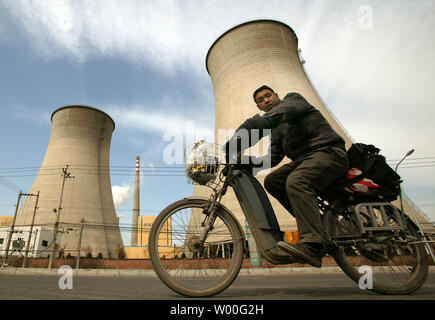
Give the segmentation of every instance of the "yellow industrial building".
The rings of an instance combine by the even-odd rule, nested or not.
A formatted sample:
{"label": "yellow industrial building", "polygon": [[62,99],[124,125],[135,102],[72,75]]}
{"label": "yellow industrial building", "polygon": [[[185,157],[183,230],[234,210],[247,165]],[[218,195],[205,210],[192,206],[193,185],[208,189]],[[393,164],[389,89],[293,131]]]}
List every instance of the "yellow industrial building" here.
{"label": "yellow industrial building", "polygon": [[13,221],[13,216],[0,216],[0,226],[4,227],[5,226],[11,226]]}
{"label": "yellow industrial building", "polygon": [[[128,259],[149,259],[148,244],[148,239],[152,225],[156,218],[156,216],[139,216],[137,225],[138,229],[137,236],[137,246],[125,246],[127,260]],[[176,246],[173,240],[172,227],[171,219],[170,218],[161,230],[167,230],[167,233],[160,232],[159,245],[159,253],[163,256],[167,256],[169,260],[175,257],[181,257],[183,246]],[[291,243],[298,243],[298,235],[297,231],[286,231],[285,236],[286,240]]]}
{"label": "yellow industrial building", "polygon": [[[125,246],[127,260],[128,259],[149,259],[148,244],[148,239],[151,229],[152,225],[156,218],[156,216],[139,216],[137,226],[137,246]],[[159,238],[159,243],[158,241],[160,247],[159,252],[164,256],[171,257],[181,256],[182,247],[177,247],[174,243],[172,237],[172,226],[171,219],[168,219],[164,226],[161,230],[167,230],[167,233],[161,232]]]}

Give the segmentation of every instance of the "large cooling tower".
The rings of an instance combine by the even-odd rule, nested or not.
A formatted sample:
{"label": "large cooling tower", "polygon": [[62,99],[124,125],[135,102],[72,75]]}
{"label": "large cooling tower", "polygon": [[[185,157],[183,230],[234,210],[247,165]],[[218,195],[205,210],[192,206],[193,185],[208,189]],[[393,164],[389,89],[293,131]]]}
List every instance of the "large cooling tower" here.
{"label": "large cooling tower", "polygon": [[[215,138],[217,142],[219,129],[235,129],[246,119],[261,112],[256,106],[252,96],[254,90],[265,84],[273,88],[282,99],[288,92],[297,92],[301,94],[314,106],[319,109],[335,129],[345,140],[349,147],[351,141],[347,135],[326,108],[307,77],[299,57],[297,36],[290,27],[280,22],[267,20],[259,20],[245,23],[232,28],[217,39],[208,51],[206,62],[206,66],[212,80],[214,90],[216,107]],[[292,230],[296,228],[296,221],[271,195],[270,198],[282,230]],[[237,216],[241,222],[245,221],[233,191],[224,198],[224,202]],[[205,192],[203,188],[197,186],[194,193],[201,194]],[[263,184],[265,175],[257,175],[257,179]],[[285,163],[290,159],[283,159]]]}
{"label": "large cooling tower", "polygon": [[[298,92],[322,113],[332,126],[344,138],[347,149],[352,142],[350,138],[323,103],[307,76],[301,62],[298,49],[298,39],[294,31],[288,26],[280,22],[268,20],[256,20],[239,25],[226,32],[215,41],[209,50],[206,60],[206,66],[213,84],[216,108],[215,133],[215,140],[219,141],[218,129],[235,129],[246,119],[258,113],[262,113],[256,106],[252,96],[255,89],[265,84],[274,89],[282,99],[288,92]],[[296,228],[295,219],[273,198],[269,195],[282,230],[291,230]],[[232,190],[224,199],[224,203],[234,212],[242,223],[244,222],[243,214]],[[195,186],[194,191],[195,195],[205,195],[210,193],[203,187]],[[263,184],[265,175],[257,175],[258,180]],[[283,163],[291,160],[284,158]]]}
{"label": "large cooling tower", "polygon": [[[34,224],[52,227],[56,221],[56,214],[53,210],[59,211],[60,206],[59,226],[60,232],[56,238],[61,239],[60,248],[66,255],[76,256],[79,237],[80,219],[85,219],[81,246],[81,255],[86,256],[90,254],[94,257],[101,256],[105,258],[116,258],[124,253],[124,247],[114,206],[111,187],[109,165],[109,158],[111,138],[115,127],[114,121],[104,112],[90,107],[73,105],[60,108],[51,115],[52,125],[50,139],[42,165],[31,189],[31,194],[40,191],[39,203]],[[32,220],[32,205],[24,202],[17,217],[17,225],[29,225]],[[67,167],[67,175],[62,193],[62,186],[65,173],[61,170]]]}

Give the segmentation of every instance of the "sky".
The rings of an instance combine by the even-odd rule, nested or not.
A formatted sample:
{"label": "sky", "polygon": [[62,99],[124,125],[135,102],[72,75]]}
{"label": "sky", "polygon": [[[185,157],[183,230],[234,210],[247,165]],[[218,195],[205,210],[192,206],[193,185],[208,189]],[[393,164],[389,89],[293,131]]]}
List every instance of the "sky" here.
{"label": "sky", "polygon": [[[193,189],[186,181],[179,155],[167,154],[174,131],[188,136],[190,129],[199,137],[213,137],[215,104],[212,83],[205,66],[206,54],[215,40],[232,27],[251,20],[268,19],[280,21],[290,26],[297,34],[306,72],[325,103],[354,141],[377,145],[393,167],[410,148],[416,150],[399,169],[406,194],[431,220],[435,222],[435,95],[434,91],[435,57],[435,4],[434,0],[405,1],[401,0],[361,1],[357,0],[211,1],[188,0],[184,1],[120,0],[103,1],[0,0],[0,215],[13,215],[19,191],[29,192],[46,152],[51,128],[50,118],[53,111],[65,105],[80,104],[98,108],[112,117],[116,125],[112,138],[110,158],[112,190],[121,225],[131,225],[135,158],[141,156],[141,215],[156,215],[169,204],[191,194]],[[168,161],[173,156],[176,163]]]}

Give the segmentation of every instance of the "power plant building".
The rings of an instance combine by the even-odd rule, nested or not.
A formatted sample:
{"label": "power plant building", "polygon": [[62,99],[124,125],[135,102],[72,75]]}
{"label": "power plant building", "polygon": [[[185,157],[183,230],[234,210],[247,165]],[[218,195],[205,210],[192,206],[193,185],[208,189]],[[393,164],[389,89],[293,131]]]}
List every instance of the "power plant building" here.
{"label": "power plant building", "polygon": [[7,251],[9,256],[24,256],[26,253],[28,241],[29,242],[28,253],[28,257],[33,258],[44,258],[50,255],[50,244],[53,238],[53,230],[42,226],[38,226],[31,228],[31,226],[23,226],[15,228],[10,240],[9,247],[7,249],[8,239],[11,235],[10,231],[10,227],[0,227],[0,256],[4,257]]}
{"label": "power plant building", "polygon": [[[76,256],[78,251],[79,233],[82,218],[84,225],[80,248],[81,256],[109,258],[116,258],[125,256],[124,244],[122,240],[113,200],[110,177],[109,159],[111,139],[115,124],[111,117],[99,110],[88,106],[73,105],[63,107],[53,112],[51,119],[52,124],[50,138],[44,159],[30,192],[34,194],[40,192],[38,208],[35,216],[34,225],[54,229],[55,222],[59,222],[58,234],[59,244],[55,250],[56,256],[61,251],[72,256]],[[34,204],[28,196],[17,214],[16,226],[27,226],[31,224],[34,210]]]}
{"label": "power plant building", "polygon": [[[148,240],[151,228],[156,216],[139,216],[136,224],[137,228],[135,246],[126,246],[126,255],[127,259],[149,259]],[[158,243],[159,247],[159,252],[162,256],[165,255],[169,258],[173,258],[176,256],[181,257],[182,251],[181,253],[182,247],[177,246],[173,240],[172,225],[170,217],[167,222],[162,226],[162,231],[159,235]]]}

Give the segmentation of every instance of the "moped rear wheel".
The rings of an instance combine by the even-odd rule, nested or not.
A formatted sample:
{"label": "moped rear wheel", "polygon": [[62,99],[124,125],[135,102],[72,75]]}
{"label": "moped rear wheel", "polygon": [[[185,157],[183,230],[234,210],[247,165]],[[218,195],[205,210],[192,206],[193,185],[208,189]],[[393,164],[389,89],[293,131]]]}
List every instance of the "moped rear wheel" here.
{"label": "moped rear wheel", "polygon": [[[428,257],[424,245],[420,241],[420,237],[413,223],[407,218],[406,231],[396,232],[388,230],[378,234],[376,238],[364,237],[368,242],[357,242],[353,245],[340,245],[331,252],[332,256],[343,271],[363,289],[368,289],[378,293],[394,295],[409,294],[419,289],[426,280],[428,273]],[[328,213],[329,231],[333,230],[333,237],[338,238],[358,232],[358,225],[351,214],[337,214]],[[392,226],[396,223],[391,213],[390,222]],[[335,228],[330,227],[335,222]],[[350,236],[349,240],[356,239]]]}
{"label": "moped rear wheel", "polygon": [[209,202],[203,199],[183,199],[169,206],[161,212],[153,224],[149,238],[149,254],[154,269],[159,278],[171,289],[180,294],[191,297],[205,297],[214,295],[223,291],[236,279],[243,262],[243,235],[240,225],[233,215],[222,206],[218,204],[215,221],[205,240],[200,241],[205,227],[209,222],[204,210],[208,206]]}

